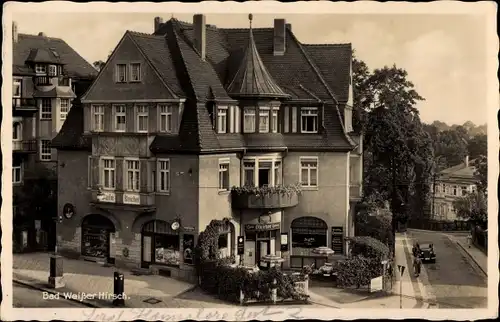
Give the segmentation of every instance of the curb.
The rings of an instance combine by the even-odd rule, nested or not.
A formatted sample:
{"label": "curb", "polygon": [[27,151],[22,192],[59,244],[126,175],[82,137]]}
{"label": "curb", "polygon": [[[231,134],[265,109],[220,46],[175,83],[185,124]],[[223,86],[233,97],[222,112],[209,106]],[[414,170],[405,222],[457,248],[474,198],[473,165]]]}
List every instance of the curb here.
{"label": "curb", "polygon": [[445,231],[428,230],[422,229],[408,228],[407,231],[409,232],[413,231],[429,233],[438,233],[449,234],[447,233],[454,234],[466,234],[469,232],[466,230],[462,231],[458,230],[453,230],[449,231],[443,230]]}
{"label": "curb", "polygon": [[466,253],[468,258],[474,262],[474,263],[485,276],[487,279],[488,275],[487,272],[482,268],[476,260],[467,250],[467,249],[456,240],[454,240],[449,237],[447,237],[451,240],[462,249],[462,251]]}
{"label": "curb", "polygon": [[[33,289],[54,294],[59,294],[61,293],[53,289],[36,286],[28,282],[25,282],[18,279],[12,279],[13,283],[16,283]],[[78,303],[91,308],[104,308],[104,307],[96,305],[87,301],[78,300],[70,298],[64,298],[64,300],[67,300],[73,302]]]}

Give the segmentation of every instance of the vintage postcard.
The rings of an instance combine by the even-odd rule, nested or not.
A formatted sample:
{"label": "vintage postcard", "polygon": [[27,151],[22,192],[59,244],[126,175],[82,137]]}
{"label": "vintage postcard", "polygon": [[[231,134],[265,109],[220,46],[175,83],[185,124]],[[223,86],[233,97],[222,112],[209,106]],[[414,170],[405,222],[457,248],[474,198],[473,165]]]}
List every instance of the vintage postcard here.
{"label": "vintage postcard", "polygon": [[5,2],[3,11],[2,90],[1,319],[117,321],[146,320],[246,320],[400,318],[473,320],[498,317],[497,210],[499,84],[497,79],[499,42],[496,33],[496,5],[492,2],[379,3],[375,2],[337,3],[322,1],[283,3],[277,1],[176,3],[79,3],[54,1],[38,3]]}

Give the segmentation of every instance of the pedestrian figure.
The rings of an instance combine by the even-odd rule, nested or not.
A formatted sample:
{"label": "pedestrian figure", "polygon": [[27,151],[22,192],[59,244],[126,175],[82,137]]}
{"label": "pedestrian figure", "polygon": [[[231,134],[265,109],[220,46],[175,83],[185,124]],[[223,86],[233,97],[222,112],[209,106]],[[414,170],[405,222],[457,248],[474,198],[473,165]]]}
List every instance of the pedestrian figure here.
{"label": "pedestrian figure", "polygon": [[414,267],[415,277],[418,277],[420,273],[421,269],[421,261],[419,257],[417,255],[414,259],[413,265]]}
{"label": "pedestrian figure", "polygon": [[472,240],[472,236],[470,232],[467,237],[467,239],[468,247],[471,248]]}

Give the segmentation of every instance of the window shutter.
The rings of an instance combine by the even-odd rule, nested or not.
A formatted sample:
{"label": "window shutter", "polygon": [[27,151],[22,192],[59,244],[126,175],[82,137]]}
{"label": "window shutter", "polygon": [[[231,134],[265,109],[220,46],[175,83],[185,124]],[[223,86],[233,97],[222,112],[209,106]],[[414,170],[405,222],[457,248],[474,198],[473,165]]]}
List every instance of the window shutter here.
{"label": "window shutter", "polygon": [[139,168],[140,174],[140,183],[139,181],[140,187],[140,192],[144,193],[148,192],[148,161],[146,160],[140,160],[139,162],[140,166],[139,164],[140,170]]}
{"label": "window shutter", "polygon": [[99,157],[95,156],[93,156],[91,157],[92,161],[92,182],[91,184],[94,189],[98,187],[96,186],[101,184],[100,179],[100,174],[102,171],[102,166],[100,163]]}
{"label": "window shutter", "polygon": [[128,132],[135,132],[136,125],[137,121],[136,112],[136,107],[132,104],[126,104],[125,109],[126,121],[125,119],[126,124],[125,128],[127,133]]}
{"label": "window shutter", "polygon": [[179,121],[178,106],[176,105],[171,105],[172,117],[172,133],[178,133],[179,125],[180,122]]}
{"label": "window shutter", "polygon": [[110,104],[106,104],[108,105],[104,105],[103,110],[104,108],[104,131],[107,132],[113,132],[115,124],[114,125],[115,117],[115,108]]}
{"label": "window shutter", "polygon": [[301,116],[297,117],[298,111],[297,112],[297,107],[293,106],[292,109],[292,133],[296,133],[297,131],[297,126],[299,122],[298,120],[300,117]]}
{"label": "window shutter", "polygon": [[126,167],[125,162],[123,158],[115,158],[115,165],[116,185],[116,189],[119,191],[124,190],[124,179],[126,175]]}
{"label": "window shutter", "polygon": [[86,104],[83,106],[84,118],[84,132],[89,132],[92,128],[92,113],[91,109],[92,109],[91,105]]}
{"label": "window shutter", "polygon": [[157,129],[159,117],[156,104],[152,104],[148,106],[148,128],[150,133],[154,133],[157,132]]}
{"label": "window shutter", "polygon": [[146,176],[147,182],[147,192],[154,192],[155,190],[155,185],[157,173],[156,166],[156,161],[154,160],[148,160],[147,163],[148,167],[147,168],[147,178]]}

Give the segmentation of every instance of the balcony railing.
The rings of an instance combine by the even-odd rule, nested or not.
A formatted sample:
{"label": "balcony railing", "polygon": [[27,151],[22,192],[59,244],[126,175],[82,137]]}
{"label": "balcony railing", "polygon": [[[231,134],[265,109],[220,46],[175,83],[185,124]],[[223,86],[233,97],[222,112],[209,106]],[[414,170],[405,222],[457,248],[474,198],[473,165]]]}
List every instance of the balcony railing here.
{"label": "balcony railing", "polygon": [[34,140],[30,140],[14,141],[14,139],[12,143],[13,151],[16,152],[20,152],[33,153],[37,151],[37,141],[33,139]]}
{"label": "balcony railing", "polygon": [[35,77],[35,83],[38,87],[39,86],[51,85],[50,78],[47,76],[39,76]]}
{"label": "balcony railing", "polygon": [[236,209],[279,209],[293,207],[297,205],[299,201],[300,187],[296,186],[277,186],[275,187],[234,187],[231,191],[232,207]]}
{"label": "balcony railing", "polygon": [[13,108],[18,108],[16,109],[25,108],[36,108],[36,100],[32,98],[24,98],[14,97],[12,102]]}
{"label": "balcony railing", "polygon": [[361,199],[362,195],[362,188],[361,184],[355,184],[351,183],[350,186],[350,199],[352,200],[356,200]]}

